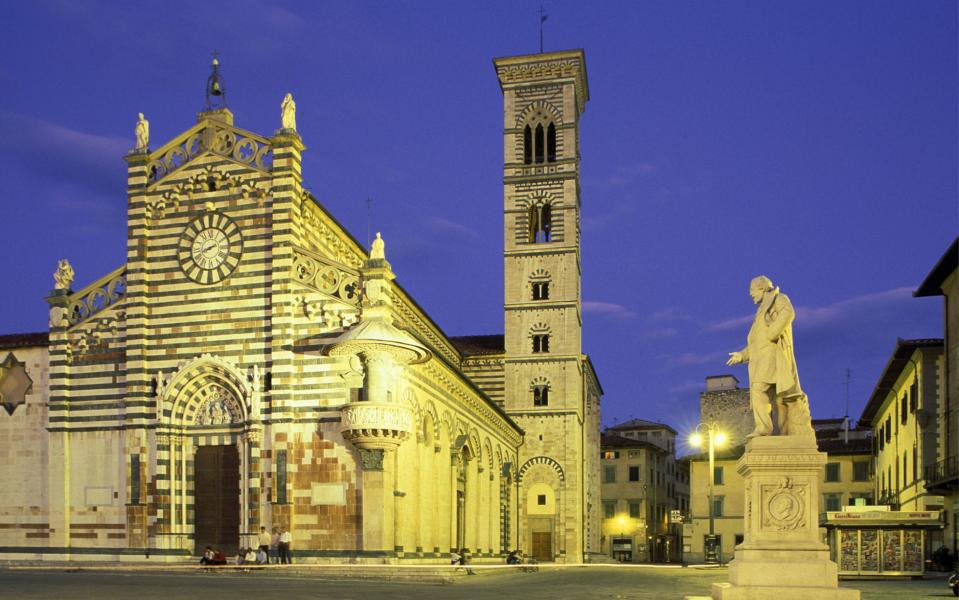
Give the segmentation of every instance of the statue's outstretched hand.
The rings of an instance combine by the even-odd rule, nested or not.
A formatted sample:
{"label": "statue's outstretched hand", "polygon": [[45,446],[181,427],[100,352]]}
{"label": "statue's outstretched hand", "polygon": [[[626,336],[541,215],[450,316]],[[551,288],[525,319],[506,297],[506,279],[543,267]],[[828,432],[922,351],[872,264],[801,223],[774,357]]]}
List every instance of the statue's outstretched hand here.
{"label": "statue's outstretched hand", "polygon": [[741,352],[730,352],[729,355],[730,357],[727,362],[727,366],[743,363],[743,357]]}

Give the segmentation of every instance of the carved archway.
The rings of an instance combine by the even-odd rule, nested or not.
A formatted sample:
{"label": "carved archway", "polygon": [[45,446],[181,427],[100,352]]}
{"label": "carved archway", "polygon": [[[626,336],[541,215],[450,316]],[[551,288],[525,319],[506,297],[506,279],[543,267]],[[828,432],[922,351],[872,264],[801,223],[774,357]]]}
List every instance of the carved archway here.
{"label": "carved archway", "polygon": [[[200,489],[234,490],[239,518],[238,523],[220,520],[219,526],[231,531],[235,524],[239,546],[249,545],[253,534],[247,530],[248,522],[259,522],[259,505],[255,491],[251,493],[251,483],[259,477],[254,459],[259,454],[258,394],[248,380],[246,374],[230,361],[207,354],[183,364],[165,383],[158,393],[157,462],[165,465],[169,476],[169,489],[166,497],[157,506],[170,514],[165,533],[172,534],[171,542],[181,549],[197,551],[194,543],[200,543],[196,508]],[[209,468],[200,469],[200,458],[208,459],[215,454],[212,465],[231,483],[209,485],[210,479],[199,476],[211,472]],[[227,503],[235,501],[227,495]],[[215,453],[211,447],[221,447]],[[206,506],[217,505],[207,501]]]}
{"label": "carved archway", "polygon": [[246,377],[237,366],[223,359],[210,355],[203,355],[181,367],[173,376],[160,399],[158,421],[179,427],[199,425],[224,425],[245,423],[249,419],[254,393]]}
{"label": "carved archway", "polygon": [[565,475],[561,465],[555,460],[547,456],[537,456],[528,460],[520,467],[517,478],[519,482],[522,482],[524,474],[533,466],[541,464],[547,466],[555,471],[558,477],[560,482],[565,482]]}

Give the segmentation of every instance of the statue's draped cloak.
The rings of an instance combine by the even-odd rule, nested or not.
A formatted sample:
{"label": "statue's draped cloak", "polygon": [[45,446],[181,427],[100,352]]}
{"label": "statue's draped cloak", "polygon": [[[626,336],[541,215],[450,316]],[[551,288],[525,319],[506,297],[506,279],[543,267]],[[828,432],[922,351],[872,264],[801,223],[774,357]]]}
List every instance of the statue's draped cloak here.
{"label": "statue's draped cloak", "polygon": [[790,397],[802,395],[793,348],[792,323],[796,314],[789,298],[777,288],[766,294],[758,309],[747,339],[747,347],[742,350],[743,359],[748,362],[748,368],[750,384],[762,383],[776,385],[776,397]]}

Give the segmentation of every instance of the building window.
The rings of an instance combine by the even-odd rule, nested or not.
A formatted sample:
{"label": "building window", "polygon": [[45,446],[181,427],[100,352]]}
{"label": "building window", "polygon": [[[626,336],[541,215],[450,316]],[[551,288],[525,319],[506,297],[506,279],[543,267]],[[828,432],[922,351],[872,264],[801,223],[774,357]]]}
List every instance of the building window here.
{"label": "building window", "polygon": [[543,122],[528,124],[523,128],[523,164],[550,162],[555,162],[557,157],[557,136],[556,125],[552,122],[547,122],[545,129]]}
{"label": "building window", "polygon": [[724,517],[724,496],[714,496],[713,501],[713,517]]}
{"label": "building window", "polygon": [[824,503],[825,511],[832,512],[840,511],[842,507],[841,494],[824,494]]}
{"label": "building window", "polygon": [[533,406],[548,406],[548,401],[549,389],[548,385],[535,385],[533,388]]}
{"label": "building window", "polygon": [[609,465],[604,467],[603,483],[616,483],[616,467],[613,465]]}
{"label": "building window", "polygon": [[908,480],[908,462],[907,458],[908,456],[908,452],[904,452],[902,456],[902,487],[905,487],[906,483]]}
{"label": "building window", "polygon": [[537,495],[537,505],[541,506],[545,506],[546,504],[546,495],[544,494],[541,494]]}
{"label": "building window", "polygon": [[908,392],[901,397],[900,405],[901,423],[906,425],[909,413],[908,408],[908,401],[909,403]]}
{"label": "building window", "polygon": [[832,462],[827,464],[825,470],[825,482],[838,482],[841,480],[840,475],[840,463]]}
{"label": "building window", "polygon": [[917,374],[910,388],[910,411],[914,413],[918,408],[918,381]]}
{"label": "building window", "polygon": [[720,466],[715,466],[713,472],[714,485],[724,485],[724,467]]}
{"label": "building window", "polygon": [[535,140],[534,147],[535,163],[543,163],[545,154],[544,131],[542,124],[538,124],[535,129]]}
{"label": "building window", "polygon": [[603,501],[604,517],[606,519],[612,519],[615,515],[616,505],[616,501]]}
{"label": "building window", "polygon": [[885,425],[881,425],[877,431],[878,447],[881,452],[884,449],[885,437]]}
{"label": "building window", "polygon": [[853,464],[853,481],[869,481],[869,469],[870,463],[867,461],[855,461]]}
{"label": "building window", "polygon": [[532,136],[532,130],[529,124],[524,127],[524,159],[523,157],[524,164],[531,164],[533,155],[532,150],[533,143]]}
{"label": "building window", "polygon": [[618,459],[620,455],[619,451],[602,451],[601,454],[601,458],[607,460]]}
{"label": "building window", "polygon": [[529,243],[536,243],[551,242],[551,206],[549,202],[536,203],[531,204],[528,210]]}
{"label": "building window", "polygon": [[130,477],[131,487],[130,504],[137,505],[141,503],[141,463],[139,454],[131,455],[131,472]]}
{"label": "building window", "polygon": [[542,282],[532,282],[532,300],[536,301],[541,300],[549,300],[549,281],[544,281]]}
{"label": "building window", "polygon": [[640,481],[640,466],[629,466],[629,482],[636,482]]}
{"label": "building window", "polygon": [[635,519],[641,518],[641,503],[638,501],[629,501],[629,514],[630,518]]}
{"label": "building window", "polygon": [[556,162],[556,130],[555,126],[552,122],[547,126],[546,154],[547,162]]}
{"label": "building window", "polygon": [[885,439],[886,443],[891,443],[892,432],[891,421],[891,417],[887,417],[885,427]]}
{"label": "building window", "polygon": [[287,504],[287,450],[276,450],[276,498],[275,502],[278,504]]}
{"label": "building window", "polygon": [[549,353],[549,334],[534,334],[532,337],[532,353]]}

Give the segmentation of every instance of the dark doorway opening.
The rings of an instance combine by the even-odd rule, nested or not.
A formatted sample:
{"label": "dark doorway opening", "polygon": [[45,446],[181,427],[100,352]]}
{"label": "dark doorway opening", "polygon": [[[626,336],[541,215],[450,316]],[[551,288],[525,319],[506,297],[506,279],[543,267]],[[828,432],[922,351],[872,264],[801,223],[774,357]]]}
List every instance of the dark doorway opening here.
{"label": "dark doorway opening", "polygon": [[553,562],[553,556],[550,532],[532,532],[532,557],[540,562]]}
{"label": "dark doorway opening", "polygon": [[228,556],[236,555],[239,547],[240,509],[239,456],[235,445],[203,446],[196,451],[194,465],[194,528],[195,554],[202,554],[206,546],[221,550]]}

